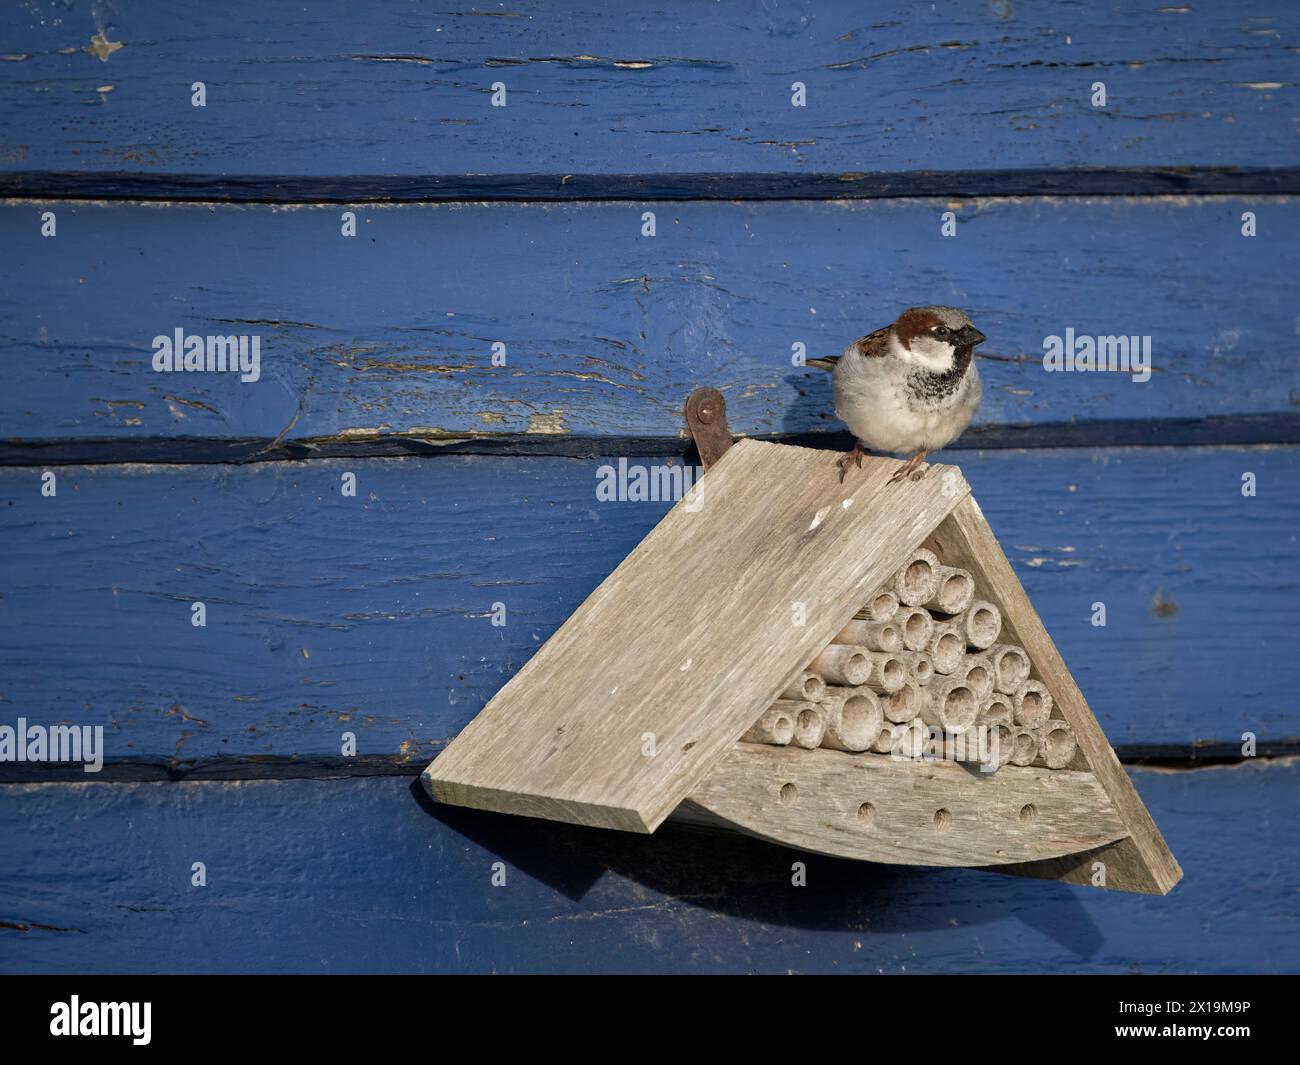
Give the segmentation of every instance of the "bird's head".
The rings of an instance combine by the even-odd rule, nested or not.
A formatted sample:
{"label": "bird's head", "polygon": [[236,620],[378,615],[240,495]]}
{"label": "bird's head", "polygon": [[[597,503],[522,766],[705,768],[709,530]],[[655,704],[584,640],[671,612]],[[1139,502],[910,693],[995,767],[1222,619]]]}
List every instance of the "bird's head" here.
{"label": "bird's head", "polygon": [[892,327],[891,350],[901,359],[931,373],[947,373],[958,363],[968,364],[974,347],[985,340],[985,336],[975,328],[966,313],[960,309],[944,306],[911,307],[902,313]]}

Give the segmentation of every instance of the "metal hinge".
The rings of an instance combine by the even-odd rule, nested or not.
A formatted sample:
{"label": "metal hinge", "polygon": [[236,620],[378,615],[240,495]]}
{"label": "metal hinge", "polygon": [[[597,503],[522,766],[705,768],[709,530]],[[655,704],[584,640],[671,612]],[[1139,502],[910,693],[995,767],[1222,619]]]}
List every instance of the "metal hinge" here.
{"label": "metal hinge", "polygon": [[691,392],[685,404],[685,416],[687,425],[700,456],[701,463],[706,471],[719,461],[732,444],[732,436],[727,423],[726,407],[724,397],[716,388],[707,387],[697,389]]}

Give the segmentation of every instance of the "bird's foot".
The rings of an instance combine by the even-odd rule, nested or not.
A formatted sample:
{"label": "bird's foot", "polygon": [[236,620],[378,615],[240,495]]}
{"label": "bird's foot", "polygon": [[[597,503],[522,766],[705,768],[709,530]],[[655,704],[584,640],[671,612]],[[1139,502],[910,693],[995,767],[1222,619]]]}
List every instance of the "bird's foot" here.
{"label": "bird's foot", "polygon": [[929,467],[925,461],[926,451],[919,451],[900,466],[889,480],[889,484],[897,483],[906,478],[915,481],[921,481]]}
{"label": "bird's foot", "polygon": [[853,448],[839,459],[837,465],[840,471],[839,478],[840,483],[843,483],[848,470],[849,464],[852,463],[861,469],[863,457],[865,453],[859,444],[855,444]]}

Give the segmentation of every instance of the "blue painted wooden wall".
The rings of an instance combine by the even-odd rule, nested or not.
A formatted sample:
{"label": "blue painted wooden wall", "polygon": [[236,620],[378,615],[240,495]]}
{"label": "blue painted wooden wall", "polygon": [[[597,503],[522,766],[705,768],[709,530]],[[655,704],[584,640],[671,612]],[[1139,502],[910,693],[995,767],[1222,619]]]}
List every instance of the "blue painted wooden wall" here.
{"label": "blue painted wooden wall", "polygon": [[[41,3],[0,9],[0,543],[0,721],[105,726],[105,768],[0,762],[0,971],[1293,971],[1300,968],[1300,663],[1300,431],[1298,355],[1300,15],[1283,0],[1230,5],[1032,4],[668,3],[651,10],[510,0],[449,15],[406,4],[226,7]],[[791,366],[793,345],[824,355],[918,301],[961,304],[989,336],[980,365],[987,395],[975,427],[951,452],[1187,875],[1166,899],[1124,896],[967,870],[927,871],[832,861],[670,826],[650,839],[433,807],[415,776],[661,517],[667,502],[598,502],[594,487],[605,462],[692,462],[682,435],[682,400],[702,383],[722,388],[737,432],[842,447],[825,380]],[[261,336],[260,378],[153,372],[151,339],[174,331]],[[1043,371],[1042,339],[1065,331],[1152,336],[1152,377]],[[794,857],[810,861],[808,888],[789,886]]]}

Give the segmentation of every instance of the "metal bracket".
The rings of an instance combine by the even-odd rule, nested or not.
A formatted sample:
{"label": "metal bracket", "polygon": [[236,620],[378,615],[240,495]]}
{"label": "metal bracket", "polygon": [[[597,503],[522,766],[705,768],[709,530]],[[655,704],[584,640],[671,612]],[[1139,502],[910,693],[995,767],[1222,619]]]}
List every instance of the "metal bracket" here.
{"label": "metal bracket", "polygon": [[717,389],[707,387],[697,389],[691,392],[685,403],[685,420],[700,456],[701,462],[706,471],[719,461],[732,444],[732,436],[727,423],[725,399]]}

